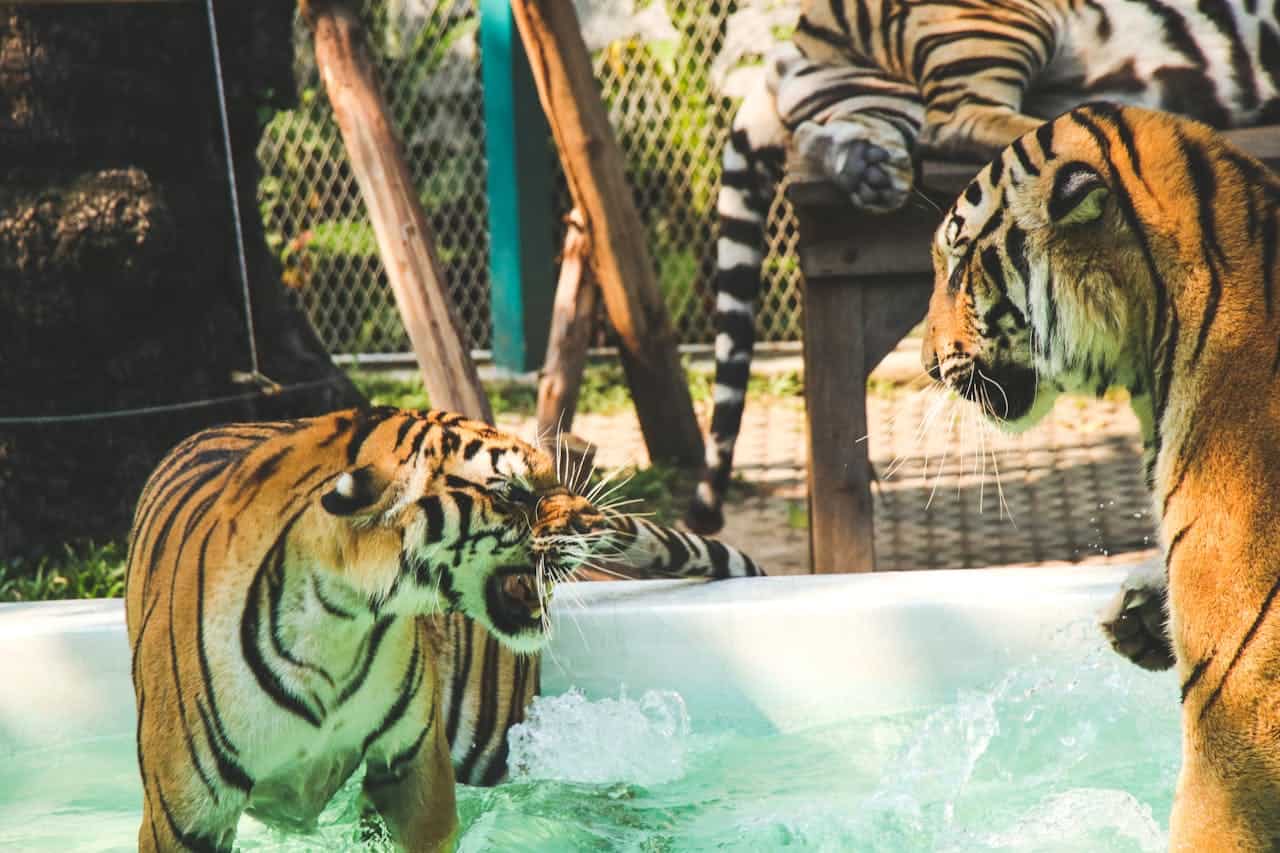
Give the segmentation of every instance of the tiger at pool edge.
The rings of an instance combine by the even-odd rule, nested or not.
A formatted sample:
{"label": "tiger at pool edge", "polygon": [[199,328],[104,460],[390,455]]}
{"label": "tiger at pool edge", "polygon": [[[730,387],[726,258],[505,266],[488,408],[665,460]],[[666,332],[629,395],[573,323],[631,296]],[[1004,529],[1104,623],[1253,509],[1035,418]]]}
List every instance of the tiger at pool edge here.
{"label": "tiger at pool edge", "polygon": [[1097,102],[1074,110],[1020,138],[981,171],[945,216],[932,246],[935,274],[922,354],[924,368],[957,394],[978,404],[987,418],[1014,432],[1034,426],[1064,390],[1100,393],[1116,385],[1127,389],[1142,428],[1146,470],[1162,543],[1171,637],[1182,695],[1183,759],[1171,819],[1170,848],[1177,851],[1270,850],[1280,846],[1280,705],[1275,696],[1280,670],[1280,618],[1270,612],[1280,589],[1280,546],[1273,543],[1280,518],[1270,497],[1280,492],[1280,395],[1267,392],[1280,378],[1280,310],[1274,290],[1280,275],[1280,178],[1202,123],[1141,109]]}
{"label": "tiger at pool edge", "polygon": [[[505,772],[506,730],[520,719],[537,686],[537,648],[546,637],[543,610],[550,585],[599,557],[634,573],[713,578],[762,574],[749,557],[718,543],[595,507],[560,484],[549,456],[486,425],[441,412],[419,413],[380,408],[344,411],[298,421],[234,424],[204,431],[177,445],[156,468],[138,501],[126,576],[126,611],[138,712],[138,759],[145,797],[139,849],[231,849],[241,811],[288,829],[305,829],[359,763],[365,762],[364,798],[408,849],[449,849],[456,830],[452,779],[492,785]],[[345,669],[336,679],[327,659],[337,651]],[[354,707],[372,701],[381,716],[376,720]],[[313,746],[323,732],[331,744]]]}
{"label": "tiger at pool edge", "polygon": [[1280,5],[1246,0],[931,0],[795,0],[801,12],[792,37],[765,56],[764,72],[737,107],[722,158],[715,288],[715,401],[702,479],[684,517],[687,528],[703,534],[719,532],[747,393],[765,248],[765,225],[780,182],[789,143],[866,212],[888,212],[906,205],[914,189],[917,158],[927,154],[985,164],[1003,148],[1048,119],[1086,101],[1103,100],[1172,111],[1224,128],[1280,121]]}
{"label": "tiger at pool edge", "polygon": [[[440,662],[447,739],[451,746],[456,781],[473,786],[492,786],[507,776],[508,730],[522,721],[537,691],[540,671],[539,655],[519,655],[507,649],[478,623],[454,613],[447,620]],[[632,577],[721,579],[762,576],[766,573],[749,556],[731,546],[681,530],[663,527],[643,518],[609,512],[604,509],[605,523],[611,532],[609,553],[598,558],[614,572]],[[560,586],[561,593],[569,592],[571,587]]]}

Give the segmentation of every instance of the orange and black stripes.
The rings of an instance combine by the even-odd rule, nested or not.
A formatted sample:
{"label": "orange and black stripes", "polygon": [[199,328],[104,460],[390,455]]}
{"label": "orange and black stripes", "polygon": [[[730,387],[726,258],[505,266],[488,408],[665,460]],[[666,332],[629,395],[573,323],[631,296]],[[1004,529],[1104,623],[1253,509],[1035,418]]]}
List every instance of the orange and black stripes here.
{"label": "orange and black stripes", "polygon": [[[1094,103],[1072,110],[1006,149],[959,199],[934,240],[935,286],[924,346],[926,363],[958,393],[974,368],[1000,378],[1035,369],[1041,382],[1018,427],[1027,428],[1046,415],[1058,390],[1103,392],[1112,383],[1128,388],[1143,431],[1146,476],[1164,547],[1164,573],[1145,573],[1126,592],[1109,629],[1116,648],[1145,667],[1176,662],[1181,676],[1184,764],[1171,824],[1171,849],[1267,849],[1280,822],[1273,792],[1280,789],[1273,700],[1280,634],[1275,611],[1280,589],[1273,495],[1280,489],[1280,407],[1273,389],[1280,366],[1280,322],[1275,312],[1280,181],[1260,163],[1202,124],[1151,111]],[[997,347],[987,321],[1011,293],[1024,294],[1033,333],[1029,347]],[[1160,615],[1167,615],[1172,655],[1160,645]],[[1037,157],[1037,142],[1054,153],[1053,160]],[[1204,6],[1221,21],[1223,3]],[[1015,275],[1026,287],[1008,286]]]}
{"label": "orange and black stripes", "polygon": [[[756,302],[764,259],[765,218],[775,195],[785,135],[795,134],[794,147],[867,213],[899,208],[909,200],[915,176],[907,164],[923,151],[985,161],[1000,153],[990,169],[993,186],[1009,167],[1032,179],[1054,159],[1053,129],[1040,119],[1100,98],[1179,112],[1218,127],[1258,124],[1280,116],[1280,8],[1247,0],[1120,0],[1103,5],[1093,0],[925,0],[901,5],[869,0],[807,0],[791,41],[765,60],[772,71],[739,109],[724,156],[716,285],[716,391],[706,468],[685,520],[690,528],[708,534],[718,531],[749,380]],[[1091,114],[1076,117],[1099,132],[1099,144],[1110,147],[1106,126],[1130,161],[1124,177],[1137,180],[1126,192],[1150,192],[1135,136],[1114,107],[1095,102]],[[1202,317],[1177,319],[1163,304],[1154,312],[1152,340],[1159,346],[1193,326],[1206,335],[1215,321],[1217,304],[1211,301]],[[892,180],[865,166],[893,161],[897,173]],[[1160,406],[1166,369],[1152,382]],[[1274,229],[1266,229],[1265,248],[1274,253]],[[1213,196],[1212,184],[1197,189],[1201,199]],[[1130,33],[1150,31],[1156,38],[1132,39]],[[1268,295],[1274,283],[1266,263]],[[1022,135],[1039,124],[1034,138]]]}

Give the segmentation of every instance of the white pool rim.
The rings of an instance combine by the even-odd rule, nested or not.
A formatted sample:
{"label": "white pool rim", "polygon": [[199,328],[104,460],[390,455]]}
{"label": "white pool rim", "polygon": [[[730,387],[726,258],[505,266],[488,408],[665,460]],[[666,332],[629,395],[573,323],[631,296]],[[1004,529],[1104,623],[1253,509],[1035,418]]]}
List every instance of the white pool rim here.
{"label": "white pool rim", "polygon": [[[552,608],[555,636],[544,655],[542,690],[553,695],[575,686],[592,698],[637,695],[652,688],[681,693],[694,722],[726,721],[791,730],[858,715],[909,710],[949,699],[959,687],[977,686],[1011,666],[1062,648],[1063,642],[1098,644],[1097,618],[1133,566],[1016,568],[759,578],[715,583],[659,581],[562,585]],[[122,603],[119,599],[0,605],[0,756],[83,738],[133,733],[134,707]]]}

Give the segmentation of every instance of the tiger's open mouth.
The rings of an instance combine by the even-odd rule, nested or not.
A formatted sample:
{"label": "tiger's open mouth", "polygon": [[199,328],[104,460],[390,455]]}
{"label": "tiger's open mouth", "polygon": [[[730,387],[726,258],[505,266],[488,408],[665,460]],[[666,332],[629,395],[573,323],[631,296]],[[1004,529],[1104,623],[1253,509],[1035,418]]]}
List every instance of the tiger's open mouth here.
{"label": "tiger's open mouth", "polygon": [[512,635],[541,630],[544,611],[549,602],[551,584],[545,584],[543,588],[544,598],[539,596],[536,575],[530,566],[506,566],[498,569],[487,581],[485,591],[487,607],[495,628],[504,633]]}

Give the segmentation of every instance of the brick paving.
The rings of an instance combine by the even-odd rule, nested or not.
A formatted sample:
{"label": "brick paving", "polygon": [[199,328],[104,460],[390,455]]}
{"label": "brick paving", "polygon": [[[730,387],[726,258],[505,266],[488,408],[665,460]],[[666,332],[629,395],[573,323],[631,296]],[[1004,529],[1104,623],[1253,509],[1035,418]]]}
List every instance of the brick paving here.
{"label": "brick paving", "polygon": [[[875,544],[879,568],[903,570],[1126,560],[1151,553],[1154,541],[1149,501],[1141,482],[1140,444],[1135,420],[1125,401],[1062,399],[1044,424],[1020,436],[1001,434],[979,423],[973,408],[936,390],[897,386],[871,391],[868,401],[870,455],[879,480],[875,485]],[[808,572],[804,415],[800,397],[749,398],[737,454],[737,473],[750,488],[735,488],[722,538],[748,551],[772,573]],[[598,463],[605,467],[648,464],[635,414],[628,412],[616,415],[578,415],[573,432],[598,445]],[[532,429],[528,418],[500,417],[501,425],[525,435]]]}

